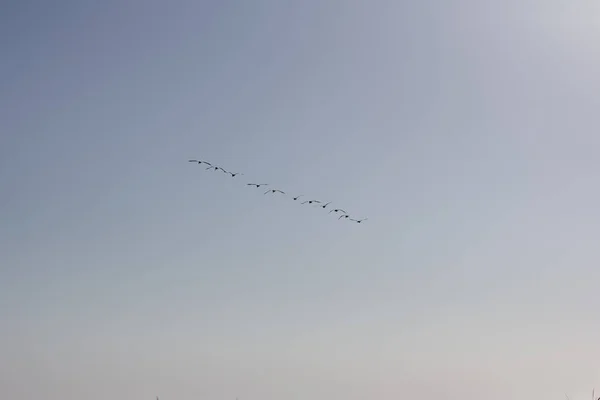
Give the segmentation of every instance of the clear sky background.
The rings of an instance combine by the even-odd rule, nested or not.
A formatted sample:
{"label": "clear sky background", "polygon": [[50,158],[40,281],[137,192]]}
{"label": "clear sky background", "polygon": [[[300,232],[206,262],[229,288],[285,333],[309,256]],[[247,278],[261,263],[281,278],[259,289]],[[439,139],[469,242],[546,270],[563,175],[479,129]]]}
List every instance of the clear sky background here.
{"label": "clear sky background", "polygon": [[[205,1],[107,0],[15,1],[3,1],[0,11],[0,385],[4,398],[15,400],[184,399],[242,400],[431,399],[459,400],[557,398],[590,399],[592,386],[600,387],[600,244],[600,3],[596,0],[402,0]],[[328,201],[367,221],[361,225],[339,220],[325,211],[245,186],[250,181],[264,181],[280,189]],[[186,162],[196,156],[246,175],[234,178]]]}

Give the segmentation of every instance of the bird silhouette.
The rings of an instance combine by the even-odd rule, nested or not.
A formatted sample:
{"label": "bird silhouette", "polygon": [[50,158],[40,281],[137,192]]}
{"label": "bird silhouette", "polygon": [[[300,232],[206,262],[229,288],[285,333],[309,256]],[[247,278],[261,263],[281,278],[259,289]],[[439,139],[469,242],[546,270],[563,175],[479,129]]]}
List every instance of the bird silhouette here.
{"label": "bird silhouette", "polygon": [[322,207],[324,210],[327,206],[327,205],[331,204],[331,202],[329,202],[321,206],[319,207]]}
{"label": "bird silhouette", "polygon": [[269,190],[268,190],[264,193],[265,195],[269,193],[274,193],[278,192],[284,194],[286,193],[282,191],[277,189],[271,189]]}
{"label": "bird silhouette", "polygon": [[294,201],[299,199],[299,198],[303,196],[304,195],[299,195],[295,197],[293,197],[293,199]]}
{"label": "bird silhouette", "polygon": [[302,204],[309,203],[307,204],[317,203],[321,203],[320,201],[316,200],[312,200],[308,201],[305,201],[300,204]]}
{"label": "bird silhouette", "polygon": [[233,177],[234,177],[238,175],[244,175],[243,173],[239,173],[227,172]]}
{"label": "bird silhouette", "polygon": [[210,163],[202,160],[198,160],[192,159],[193,160],[189,160],[189,162],[194,162],[196,163],[201,164],[203,163],[209,165],[213,165]]}
{"label": "bird silhouette", "polygon": [[261,186],[266,186],[269,184],[261,184],[249,183],[246,185],[251,186],[256,186],[258,188]]}
{"label": "bird silhouette", "polygon": [[215,171],[219,170],[219,169],[223,171],[224,173],[228,173],[229,172],[220,167],[216,166],[209,166],[209,167],[205,169],[208,170],[213,169]]}
{"label": "bird silhouette", "polygon": [[342,214],[344,215],[340,215],[338,219],[338,220],[342,218],[349,218],[349,215],[347,214]]}
{"label": "bird silhouette", "polygon": [[359,220],[354,219],[350,218],[350,220],[355,222],[360,223],[363,221],[367,220],[367,218],[366,218]]}
{"label": "bird silhouette", "polygon": [[341,212],[345,214],[347,214],[347,212],[342,209],[332,209],[334,210],[330,210],[329,213],[335,212],[336,213]]}

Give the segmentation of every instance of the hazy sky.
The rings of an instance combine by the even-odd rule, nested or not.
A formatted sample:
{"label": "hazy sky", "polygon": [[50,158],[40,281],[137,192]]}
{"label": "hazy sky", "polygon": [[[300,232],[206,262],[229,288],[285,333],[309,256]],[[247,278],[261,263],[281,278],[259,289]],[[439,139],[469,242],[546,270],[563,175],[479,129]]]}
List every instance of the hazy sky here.
{"label": "hazy sky", "polygon": [[[13,1],[3,1],[0,11],[0,385],[3,397],[13,400],[173,399],[253,400],[508,399],[590,399],[592,386],[600,387],[600,245],[600,51],[600,3],[596,0],[302,0],[203,1],[109,0]],[[250,181],[263,181],[290,192],[333,202],[355,216],[369,218],[363,225],[339,220],[322,209],[298,205],[288,198],[263,196],[263,190],[245,186]],[[235,179],[186,162],[197,156],[246,175]]]}

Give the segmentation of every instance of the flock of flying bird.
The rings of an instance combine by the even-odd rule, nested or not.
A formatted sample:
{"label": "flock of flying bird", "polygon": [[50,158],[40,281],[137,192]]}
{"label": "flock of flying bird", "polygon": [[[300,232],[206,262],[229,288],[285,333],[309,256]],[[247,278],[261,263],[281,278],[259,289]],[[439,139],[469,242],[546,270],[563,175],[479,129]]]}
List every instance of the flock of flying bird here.
{"label": "flock of flying bird", "polygon": [[[206,161],[202,160],[190,159],[189,162],[196,163],[200,165],[205,164],[208,166],[206,170],[220,171],[231,176],[233,178],[239,175],[245,175],[242,173],[228,171],[221,167],[212,164]],[[368,218],[358,219],[350,218],[350,215],[344,210],[340,208],[331,208],[329,213],[339,214],[338,219],[346,219],[360,224]],[[305,200],[300,202],[300,204],[308,204],[310,205],[314,204],[324,209],[325,209],[333,202],[328,202],[324,203],[318,200],[310,199],[312,200]],[[286,192],[278,189],[269,189],[263,193],[265,195],[269,194],[273,195],[275,194],[286,195]],[[248,183],[245,185],[259,188],[269,186],[267,183]],[[293,201],[298,201],[303,195],[292,196]]]}

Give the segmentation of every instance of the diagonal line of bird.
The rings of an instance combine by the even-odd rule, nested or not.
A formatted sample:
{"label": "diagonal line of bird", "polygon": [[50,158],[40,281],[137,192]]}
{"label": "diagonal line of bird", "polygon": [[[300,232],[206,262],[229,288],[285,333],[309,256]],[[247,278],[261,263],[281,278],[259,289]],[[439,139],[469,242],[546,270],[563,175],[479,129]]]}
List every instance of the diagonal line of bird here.
{"label": "diagonal line of bird", "polygon": [[[220,171],[225,174],[229,175],[233,178],[244,175],[244,173],[228,171],[221,167],[206,161],[197,159],[190,159],[188,162],[200,165],[204,164],[207,166],[204,170],[211,170],[215,172]],[[367,218],[358,219],[350,218],[350,216],[343,208],[330,208],[329,214],[333,213],[338,216],[338,220],[342,219],[352,221],[356,223],[361,223],[367,220]],[[300,201],[301,204],[316,205],[325,210],[332,202],[328,202],[324,203],[318,200],[313,199],[301,201],[300,200],[301,197],[306,197],[302,195],[291,196],[293,201]],[[264,193],[264,195],[274,195],[287,196],[288,194],[282,190],[271,188],[269,187]],[[254,187],[258,188],[270,186],[268,183],[247,183],[246,186]]]}

